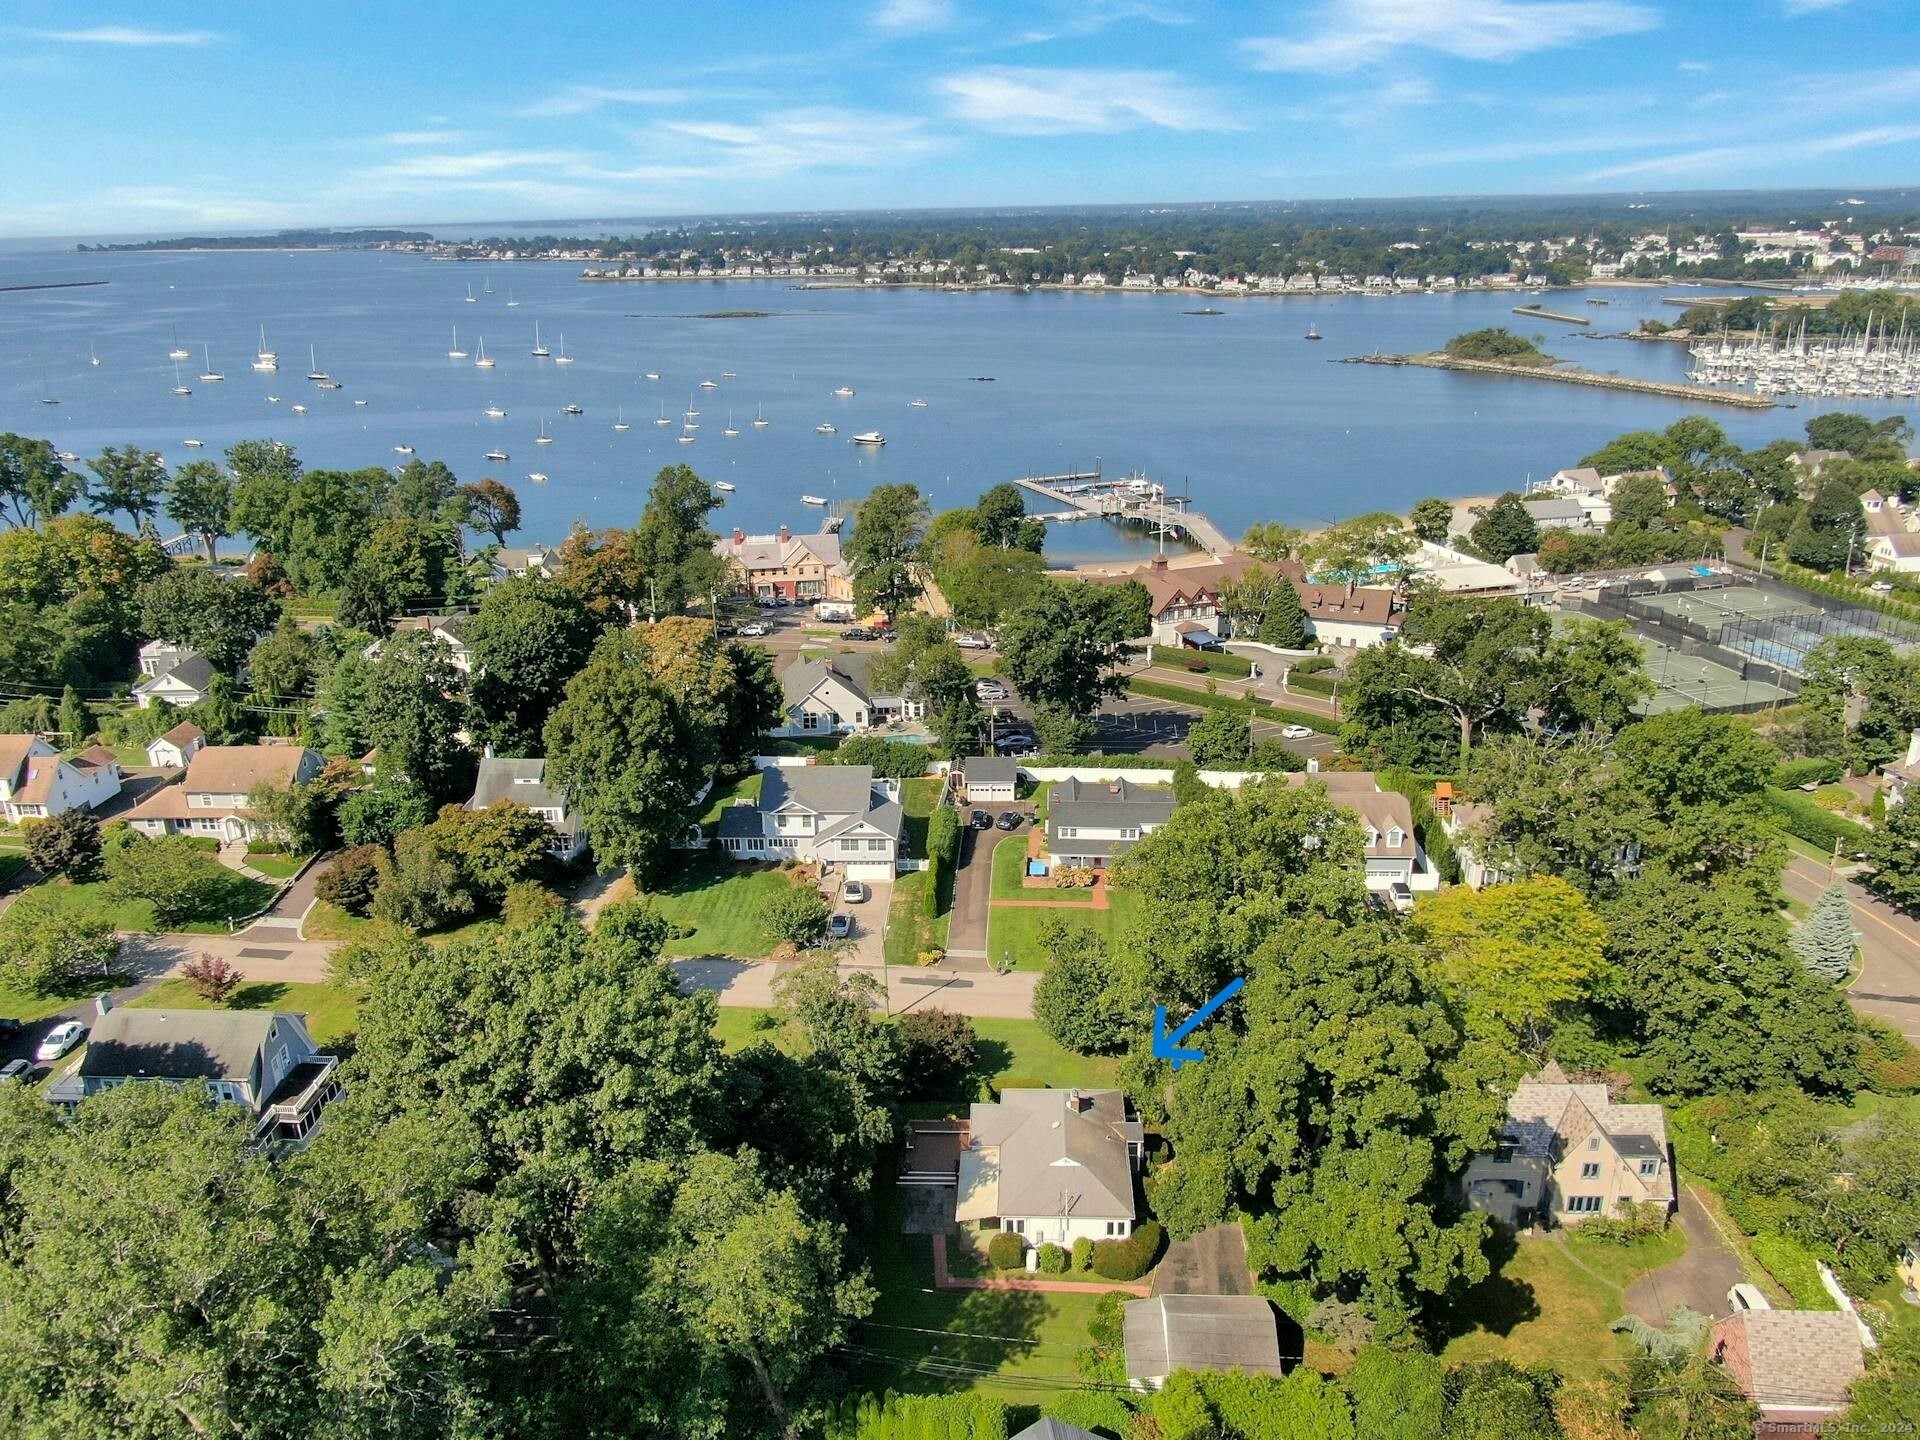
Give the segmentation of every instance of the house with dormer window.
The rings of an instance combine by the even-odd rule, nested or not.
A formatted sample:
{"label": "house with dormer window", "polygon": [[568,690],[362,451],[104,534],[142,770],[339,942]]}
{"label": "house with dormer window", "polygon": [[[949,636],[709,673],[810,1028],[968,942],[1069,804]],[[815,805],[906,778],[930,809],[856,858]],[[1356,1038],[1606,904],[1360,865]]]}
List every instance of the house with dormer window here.
{"label": "house with dormer window", "polygon": [[579,815],[570,807],[566,794],[547,785],[544,775],[546,761],[542,758],[499,758],[489,753],[480,760],[474,793],[465,808],[475,812],[503,802],[517,804],[546,820],[556,834],[547,851],[557,861],[566,862],[577,858],[587,846]]}
{"label": "house with dormer window", "polygon": [[879,690],[868,679],[873,654],[841,654],[824,661],[797,661],[782,676],[783,720],[768,733],[785,736],[822,735],[865,732],[886,725],[923,719],[927,710],[923,701]]}
{"label": "house with dormer window", "polygon": [[716,836],[721,847],[732,859],[760,861],[792,860],[836,867],[848,878],[872,882],[894,879],[904,819],[897,781],[876,777],[869,766],[820,765],[776,768],[765,771],[759,798],[734,804],[722,812]]}
{"label": "house with dormer window", "polygon": [[1461,1183],[1469,1206],[1517,1229],[1539,1222],[1568,1226],[1599,1215],[1615,1216],[1628,1206],[1651,1204],[1671,1213],[1675,1203],[1675,1188],[1663,1110],[1659,1105],[1613,1103],[1604,1084],[1572,1084],[1558,1064],[1550,1061],[1543,1070],[1517,1087],[1509,1100],[1507,1120],[1494,1152],[1471,1159]]}
{"label": "house with dormer window", "polygon": [[63,760],[51,745],[33,734],[0,735],[0,816],[14,826],[24,820],[46,820],[74,809],[91,809],[119,795],[122,776],[113,751],[97,746]]}

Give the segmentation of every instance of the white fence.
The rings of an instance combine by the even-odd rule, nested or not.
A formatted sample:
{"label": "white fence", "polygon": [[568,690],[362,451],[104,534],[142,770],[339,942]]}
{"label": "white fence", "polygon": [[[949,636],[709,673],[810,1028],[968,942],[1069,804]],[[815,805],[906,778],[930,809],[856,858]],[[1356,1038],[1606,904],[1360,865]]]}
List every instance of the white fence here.
{"label": "white fence", "polygon": [[[1021,766],[1019,773],[1039,783],[1075,779],[1088,783],[1109,783],[1124,778],[1143,785],[1171,784],[1175,772],[1170,769],[1089,766]],[[1237,789],[1249,781],[1261,778],[1270,772],[1200,770],[1197,777],[1204,783],[1215,788]]]}

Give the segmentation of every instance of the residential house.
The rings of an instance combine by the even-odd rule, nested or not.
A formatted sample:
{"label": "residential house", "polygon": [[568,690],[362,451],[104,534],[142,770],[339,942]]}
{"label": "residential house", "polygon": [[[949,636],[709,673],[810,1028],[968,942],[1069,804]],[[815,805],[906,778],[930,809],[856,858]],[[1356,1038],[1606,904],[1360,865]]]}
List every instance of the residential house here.
{"label": "residential house", "polygon": [[205,734],[198,725],[184,721],[149,742],[145,748],[149,766],[159,768],[185,769],[193,756],[205,746]]}
{"label": "residential house", "polygon": [[259,744],[234,746],[203,746],[192,755],[181,783],[167,786],[146,797],[123,817],[133,829],[148,836],[185,835],[212,837],[225,842],[255,838],[265,833],[265,827],[251,818],[247,808],[249,793],[259,785],[285,790],[311,779],[323,768],[323,757],[311,750],[292,745]]}
{"label": "residential house", "polygon": [[1017,762],[1009,758],[985,756],[972,756],[964,760],[961,769],[963,788],[966,800],[972,804],[1010,803],[1016,799],[1019,769]]}
{"label": "residential house", "polygon": [[750,535],[738,528],[714,545],[715,552],[727,561],[736,590],[760,599],[783,599],[791,603],[810,603],[822,600],[847,601],[853,600],[852,574],[842,558],[841,537],[837,532],[794,536],[784,524],[774,535]]}
{"label": "residential house", "polygon": [[1103,1440],[1092,1432],[1048,1416],[1043,1416],[1031,1425],[1011,1436],[1008,1440]]}
{"label": "residential house", "polygon": [[197,652],[186,646],[156,639],[148,641],[141,646],[138,653],[139,669],[143,678],[150,678],[160,674],[188,658],[195,656]]}
{"label": "residential house", "polygon": [[216,672],[210,662],[201,656],[188,652],[183,657],[165,666],[135,684],[131,693],[138,708],[147,709],[159,702],[185,709],[206,699]]}
{"label": "residential house", "polygon": [[75,809],[90,810],[114,798],[121,792],[121,774],[113,751],[96,746],[69,759],[62,759],[51,745],[33,734],[0,735],[0,812],[11,826],[30,819],[47,819]]}
{"label": "residential house", "polygon": [[1108,781],[1085,781],[1073,778],[1055,784],[1050,791],[1046,847],[1060,864],[1079,867],[1102,867],[1168,821],[1175,807],[1175,797],[1170,789],[1150,789],[1123,777]]}
{"label": "residential house", "polygon": [[297,1145],[310,1137],[321,1122],[324,1108],[341,1093],[337,1057],[319,1050],[301,1015],[286,1012],[115,1008],[96,1018],[79,1065],[53,1082],[44,1093],[49,1101],[65,1109],[121,1084],[146,1081],[182,1086],[202,1085],[214,1101],[239,1106],[254,1121],[252,1139],[260,1144]]}
{"label": "residential house", "polygon": [[1366,888],[1382,892],[1399,883],[1415,890],[1438,889],[1438,874],[1420,850],[1408,799],[1397,792],[1381,790],[1373,772],[1317,771],[1289,774],[1285,781],[1294,789],[1315,781],[1325,787],[1330,802],[1352,813],[1362,828]]}
{"label": "residential house", "polygon": [[1518,593],[1523,588],[1512,571],[1445,545],[1422,541],[1407,563],[1410,572],[1444,593],[1468,595],[1509,595]]}
{"label": "residential house", "polygon": [[1168,1294],[1127,1302],[1123,1307],[1123,1336],[1126,1374],[1130,1384],[1141,1390],[1159,1390],[1176,1370],[1237,1371],[1280,1378],[1284,1373],[1279,1347],[1278,1330],[1271,1303],[1263,1297],[1204,1294]]}
{"label": "residential house", "polygon": [[1161,558],[1116,580],[1139,579],[1148,591],[1154,644],[1173,645],[1230,637],[1234,630],[1222,604],[1226,590],[1254,566],[1285,576],[1293,583],[1306,616],[1309,633],[1325,645],[1361,648],[1379,643],[1397,633],[1396,617],[1403,607],[1396,590],[1361,586],[1349,592],[1344,585],[1312,583],[1296,561],[1265,562],[1232,554],[1220,560],[1194,566],[1172,567]]}
{"label": "residential house", "polygon": [[[1435,788],[1433,808],[1454,848],[1461,871],[1461,882],[1477,890],[1515,878],[1485,852],[1484,837],[1493,825],[1495,814],[1489,805],[1457,800],[1452,782],[1439,782]],[[1641,866],[1641,847],[1638,839],[1628,839],[1618,846],[1613,857],[1614,873],[1623,878],[1631,878],[1639,873]]]}
{"label": "residential house", "polygon": [[1602,526],[1594,521],[1592,509],[1578,499],[1556,496],[1536,496],[1522,500],[1522,507],[1540,529],[1559,528],[1578,532],[1599,530]]}
{"label": "residential house", "polygon": [[[464,637],[466,626],[472,617],[463,615],[409,617],[396,621],[392,628],[395,636],[411,631],[424,631],[445,647],[453,668],[463,676],[471,674],[473,666],[471,652]],[[387,640],[381,639],[373,642],[363,650],[363,657],[371,661],[379,660]]]}
{"label": "residential house", "polygon": [[1122,1090],[1008,1088],[997,1103],[973,1103],[957,1165],[956,1220],[1022,1235],[1032,1248],[1050,1242],[1069,1249],[1076,1239],[1124,1239],[1132,1234],[1136,1217],[1135,1176],[1143,1155],[1144,1135],[1140,1121],[1129,1117]]}
{"label": "residential house", "polygon": [[1708,1353],[1759,1410],[1761,1419],[1756,1435],[1814,1434],[1847,1409],[1849,1387],[1865,1370],[1859,1322],[1847,1311],[1742,1310],[1715,1324],[1709,1336]]}
{"label": "residential house", "polygon": [[1898,501],[1887,497],[1875,489],[1869,489],[1860,496],[1865,531],[1868,536],[1899,534],[1913,529],[1907,514]]}
{"label": "residential house", "polygon": [[1865,558],[1868,566],[1871,570],[1898,573],[1920,573],[1920,534],[1902,531],[1897,533],[1870,534],[1866,541]]}
{"label": "residential house", "polygon": [[1675,1190],[1663,1110],[1659,1105],[1613,1103],[1604,1084],[1572,1084],[1556,1062],[1550,1062],[1542,1071],[1517,1086],[1508,1103],[1508,1118],[1494,1153],[1473,1157],[1461,1181],[1468,1205],[1516,1229],[1537,1223],[1572,1226],[1596,1215],[1614,1215],[1627,1205],[1654,1205],[1669,1213],[1675,1204]]}
{"label": "residential house", "polygon": [[489,753],[480,760],[474,793],[465,808],[476,812],[497,804],[509,802],[525,807],[548,822],[556,833],[547,851],[555,859],[564,863],[576,859],[585,849],[586,841],[579,814],[571,809],[565,793],[549,787],[544,780],[545,758],[500,758]]}
{"label": "residential house", "polygon": [[841,866],[847,878],[888,882],[896,872],[904,816],[897,781],[875,777],[870,766],[820,766],[775,767],[765,771],[758,800],[731,805],[722,812],[716,836],[725,853],[738,860],[794,860]]}
{"label": "residential house", "polygon": [[1796,488],[1802,499],[1811,499],[1826,471],[1833,466],[1853,459],[1850,452],[1844,450],[1811,448],[1791,454],[1788,459],[1798,473]]}
{"label": "residential house", "polygon": [[527,547],[497,547],[491,562],[491,576],[496,582],[519,576],[531,576],[550,579],[553,573],[554,551],[542,545],[537,544]]}
{"label": "residential house", "polygon": [[791,665],[782,676],[783,720],[768,733],[783,736],[856,733],[924,718],[925,702],[900,695],[874,692],[868,679],[868,670],[875,656],[871,653],[837,655],[822,661],[800,660]]}

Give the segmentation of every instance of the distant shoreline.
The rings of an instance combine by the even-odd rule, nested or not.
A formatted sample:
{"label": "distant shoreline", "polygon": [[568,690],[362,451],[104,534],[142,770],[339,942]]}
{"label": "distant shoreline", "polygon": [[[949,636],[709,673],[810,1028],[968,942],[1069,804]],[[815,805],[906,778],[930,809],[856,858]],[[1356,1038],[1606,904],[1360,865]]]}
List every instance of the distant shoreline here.
{"label": "distant shoreline", "polygon": [[0,293],[103,286],[112,282],[102,279],[4,285],[0,285]]}

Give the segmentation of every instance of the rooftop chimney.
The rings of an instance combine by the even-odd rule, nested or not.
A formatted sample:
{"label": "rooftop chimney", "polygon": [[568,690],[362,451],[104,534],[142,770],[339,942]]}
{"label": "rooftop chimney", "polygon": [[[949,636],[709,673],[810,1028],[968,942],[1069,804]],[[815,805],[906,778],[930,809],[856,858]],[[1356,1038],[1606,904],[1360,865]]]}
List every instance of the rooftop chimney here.
{"label": "rooftop chimney", "polygon": [[779,526],[778,535],[780,542],[785,543],[791,538],[788,526],[784,523]]}
{"label": "rooftop chimney", "polygon": [[1149,570],[1155,572],[1165,572],[1168,568],[1168,563],[1164,555],[1157,555],[1149,561]]}
{"label": "rooftop chimney", "polygon": [[737,546],[744,543],[746,536],[744,531],[736,525],[732,531],[731,537],[733,543]]}
{"label": "rooftop chimney", "polygon": [[1077,1087],[1070,1089],[1068,1100],[1070,1109],[1075,1113],[1083,1113],[1091,1107],[1091,1100]]}

